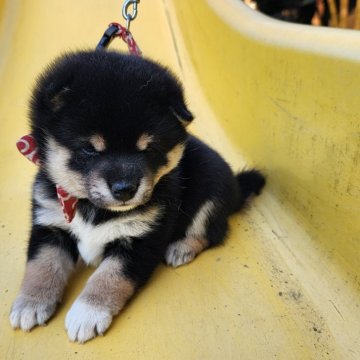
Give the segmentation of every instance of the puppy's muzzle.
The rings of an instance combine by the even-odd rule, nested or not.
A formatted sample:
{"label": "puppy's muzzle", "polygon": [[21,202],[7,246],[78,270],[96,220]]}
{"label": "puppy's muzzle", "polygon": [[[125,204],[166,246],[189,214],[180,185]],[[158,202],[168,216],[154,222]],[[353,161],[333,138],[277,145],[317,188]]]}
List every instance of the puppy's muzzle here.
{"label": "puppy's muzzle", "polygon": [[110,187],[112,196],[116,199],[116,200],[125,202],[133,198],[137,191],[139,186],[139,183],[132,182],[125,180],[121,180],[123,181],[117,181],[111,184]]}

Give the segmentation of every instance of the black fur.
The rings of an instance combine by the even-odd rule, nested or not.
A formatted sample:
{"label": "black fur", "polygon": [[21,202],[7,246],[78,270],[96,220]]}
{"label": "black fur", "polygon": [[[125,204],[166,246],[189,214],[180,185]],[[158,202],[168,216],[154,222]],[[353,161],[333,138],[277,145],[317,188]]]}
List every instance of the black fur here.
{"label": "black fur", "polygon": [[27,255],[29,261],[35,258],[39,251],[43,246],[54,246],[59,247],[70,255],[73,261],[76,262],[79,254],[76,246],[76,242],[74,238],[67,232],[57,228],[47,227],[42,226],[38,225],[34,225],[32,228]]}
{"label": "black fur", "polygon": [[[101,51],[85,51],[65,55],[54,62],[40,78],[33,95],[30,114],[32,132],[39,146],[42,166],[34,186],[41,185],[44,198],[56,201],[55,180],[48,166],[48,152],[47,145],[49,136],[72,154],[67,164],[68,169],[88,178],[94,169],[106,180],[109,187],[114,181],[140,179],[147,173],[156,173],[160,167],[167,164],[167,155],[178,144],[185,144],[185,150],[177,166],[162,177],[153,189],[151,197],[134,209],[123,212],[115,212],[108,209],[104,200],[81,197],[78,204],[76,216],[81,216],[85,222],[97,225],[132,214],[145,214],[152,206],[162,206],[162,215],[150,232],[133,240],[130,247],[122,238],[115,239],[104,247],[103,257],[116,256],[124,262],[126,275],[138,286],[144,285],[157,265],[163,260],[166,249],[170,243],[185,237],[186,231],[199,210],[206,201],[210,200],[216,205],[207,222],[206,237],[209,247],[222,243],[227,233],[229,216],[242,208],[252,194],[258,195],[265,183],[264,177],[256,170],[241,172],[235,176],[221,156],[198,139],[187,134],[184,124],[193,118],[184,101],[181,85],[169,71],[151,61],[136,57]],[[55,226],[44,227],[34,224],[28,251],[29,260],[33,259],[44,244],[65,248],[75,262],[78,255],[76,238],[68,232]],[[94,153],[86,139],[95,134],[101,134],[106,140],[107,147],[103,153]],[[157,139],[146,152],[136,149],[136,140],[144,133],[149,133]],[[33,200],[33,222],[36,222],[37,212],[42,205]],[[73,189],[65,188],[70,194]]]}

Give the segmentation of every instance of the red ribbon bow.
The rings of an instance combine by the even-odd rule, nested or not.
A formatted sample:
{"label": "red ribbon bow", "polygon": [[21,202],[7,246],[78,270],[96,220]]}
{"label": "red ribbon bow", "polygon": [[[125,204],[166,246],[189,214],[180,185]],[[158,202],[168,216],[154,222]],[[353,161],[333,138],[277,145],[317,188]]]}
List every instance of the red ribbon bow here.
{"label": "red ribbon bow", "polygon": [[[36,165],[40,166],[40,164],[38,152],[38,148],[35,140],[32,135],[25,135],[18,140],[16,144],[17,148],[20,152],[25,157]],[[68,193],[60,186],[56,185],[58,199],[62,207],[65,218],[68,223],[72,221],[75,215],[76,210],[76,206],[78,199],[72,196]]]}

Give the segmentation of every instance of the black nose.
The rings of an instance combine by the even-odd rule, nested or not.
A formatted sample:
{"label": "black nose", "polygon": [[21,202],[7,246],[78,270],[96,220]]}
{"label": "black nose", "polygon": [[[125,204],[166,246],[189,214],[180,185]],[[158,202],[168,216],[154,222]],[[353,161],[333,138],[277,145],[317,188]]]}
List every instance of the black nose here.
{"label": "black nose", "polygon": [[119,200],[124,201],[130,200],[135,194],[137,190],[138,186],[138,184],[133,184],[126,181],[118,181],[120,182],[116,182],[111,185],[111,192],[115,199]]}

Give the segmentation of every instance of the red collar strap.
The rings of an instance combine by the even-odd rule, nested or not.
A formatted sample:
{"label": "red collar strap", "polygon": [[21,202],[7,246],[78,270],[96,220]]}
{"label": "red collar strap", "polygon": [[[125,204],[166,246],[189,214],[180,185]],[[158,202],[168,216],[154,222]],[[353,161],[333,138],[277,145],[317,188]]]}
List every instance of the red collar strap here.
{"label": "red collar strap", "polygon": [[137,56],[141,56],[142,52],[135,41],[130,31],[129,31],[119,23],[114,22],[109,25],[108,30],[106,30],[96,48],[96,50],[102,50],[106,49],[114,38],[117,37],[121,38],[127,45],[130,54]]}
{"label": "red collar strap", "polygon": [[[25,156],[29,160],[38,166],[40,166],[40,163],[38,153],[38,148],[35,140],[32,135],[25,135],[17,141],[16,145],[21,154]],[[78,199],[72,196],[68,193],[60,186],[56,184],[57,196],[59,201],[62,207],[65,219],[69,223],[72,221],[75,215]]]}
{"label": "red collar strap", "polygon": [[140,49],[134,39],[130,31],[129,31],[119,23],[112,23],[108,26],[111,28],[113,26],[117,27],[118,29],[115,36],[119,37],[127,44],[128,48],[130,54],[137,56],[142,56],[142,53]]}

